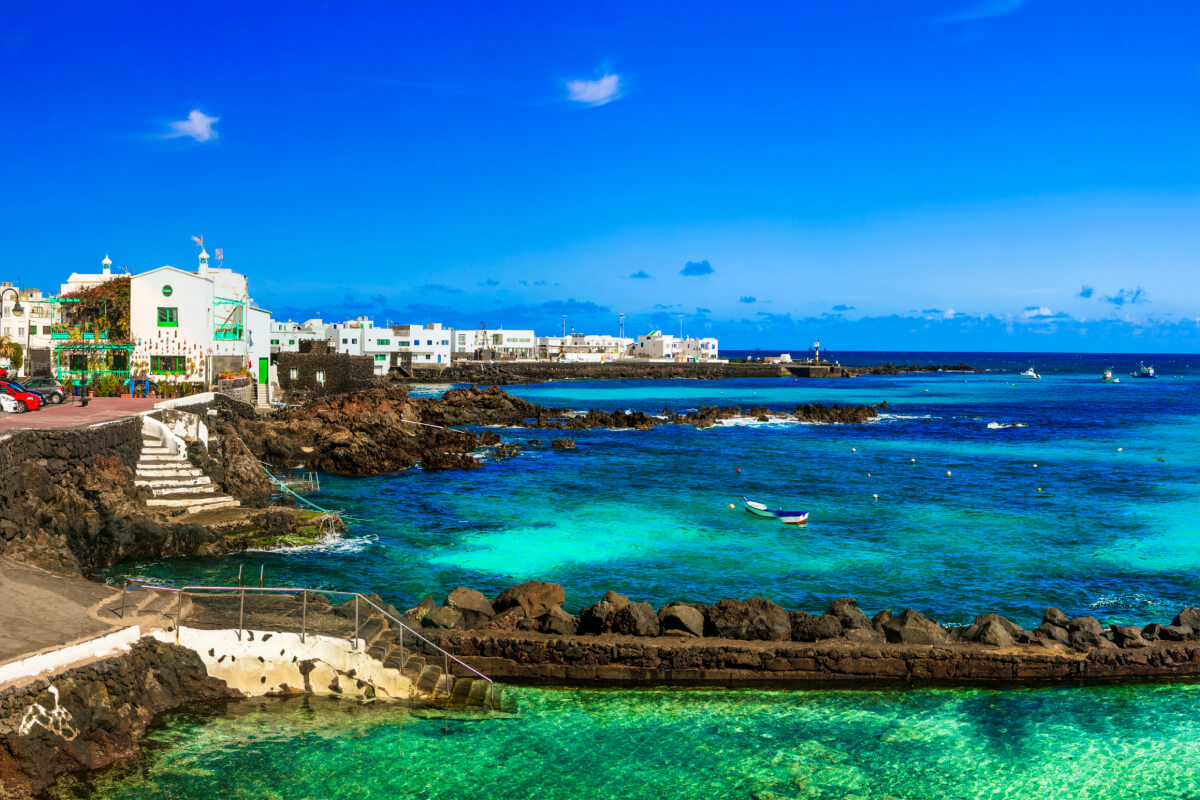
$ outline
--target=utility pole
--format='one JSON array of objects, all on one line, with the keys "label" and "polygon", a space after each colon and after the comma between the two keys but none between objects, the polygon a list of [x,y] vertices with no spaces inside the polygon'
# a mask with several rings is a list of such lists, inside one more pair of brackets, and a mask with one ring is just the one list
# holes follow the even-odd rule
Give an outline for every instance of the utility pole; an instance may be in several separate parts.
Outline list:
[{"label": "utility pole", "polygon": [[617,352],[618,358],[622,357],[624,353],[624,349],[625,327],[624,323],[626,314],[622,313],[619,316],[619,338]]},{"label": "utility pole", "polygon": [[681,343],[683,339],[683,321],[684,317],[683,313],[678,315],[679,321],[679,328],[680,332],[679,336]]},{"label": "utility pole", "polygon": [[562,317],[562,335],[565,341],[566,335],[566,325],[567,315],[563,314]]}]

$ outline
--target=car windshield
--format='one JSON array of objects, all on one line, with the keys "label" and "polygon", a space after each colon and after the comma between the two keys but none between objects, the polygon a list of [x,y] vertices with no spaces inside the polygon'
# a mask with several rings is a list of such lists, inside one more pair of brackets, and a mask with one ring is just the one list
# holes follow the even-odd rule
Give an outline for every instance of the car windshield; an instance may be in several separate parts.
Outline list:
[{"label": "car windshield", "polygon": [[23,385],[14,381],[8,381],[10,386],[18,391],[24,392],[27,391]]}]

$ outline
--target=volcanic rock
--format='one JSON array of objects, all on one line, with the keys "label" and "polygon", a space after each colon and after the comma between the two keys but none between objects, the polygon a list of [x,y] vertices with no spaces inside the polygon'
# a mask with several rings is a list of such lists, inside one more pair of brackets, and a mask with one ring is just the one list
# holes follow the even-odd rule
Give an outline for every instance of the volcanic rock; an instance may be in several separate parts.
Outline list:
[{"label": "volcanic rock", "polygon": [[612,623],[613,632],[627,635],[642,636],[657,636],[660,628],[658,617],[649,603],[639,602],[626,606],[615,613]]},{"label": "volcanic rock", "polygon": [[619,610],[624,607],[630,605],[631,601],[628,597],[609,589],[601,600],[611,604],[614,610]]},{"label": "volcanic rock", "polygon": [[592,606],[581,611],[579,617],[579,634],[601,634],[611,632],[612,628],[612,622],[617,610],[611,603],[601,600]]},{"label": "volcanic rock", "polygon": [[704,632],[704,614],[696,608],[689,605],[675,603],[666,606],[659,611],[658,618],[663,635],[678,634],[702,637]]},{"label": "volcanic rock", "polygon": [[841,620],[829,613],[819,616],[812,616],[804,611],[788,611],[791,639],[795,641],[808,642],[837,638],[843,635],[844,629]]},{"label": "volcanic rock", "polygon": [[576,444],[574,440],[569,438],[561,438],[555,439],[551,442],[551,447],[555,449],[570,450],[576,449]]},{"label": "volcanic rock", "polygon": [[1125,649],[1148,647],[1149,643],[1141,636],[1141,629],[1136,626],[1124,626],[1115,624],[1110,626],[1114,643],[1119,647]]},{"label": "volcanic rock", "polygon": [[907,609],[898,616],[890,619],[884,624],[884,633],[888,642],[895,643],[930,645],[945,642],[947,638],[947,632],[938,624],[912,609]]},{"label": "volcanic rock", "polygon": [[491,603],[495,611],[500,612],[519,605],[530,619],[542,616],[554,608],[561,607],[565,599],[564,589],[560,584],[532,580],[506,589]]},{"label": "volcanic rock", "polygon": [[434,609],[438,607],[434,598],[430,595],[426,595],[417,605],[407,610],[404,614],[405,619],[409,621],[419,621],[427,614]]},{"label": "volcanic rock", "polygon": [[422,627],[438,629],[458,629],[464,627],[464,617],[457,609],[443,606],[432,609],[420,619]]},{"label": "volcanic rock", "polygon": [[1093,617],[1087,616],[1071,617],[1068,623],[1069,644],[1077,650],[1085,650],[1099,645],[1103,638],[1103,629],[1099,622]]},{"label": "volcanic rock", "polygon": [[554,607],[539,619],[541,632],[563,636],[574,636],[578,629],[578,620],[560,608]]},{"label": "volcanic rock", "polygon": [[1187,607],[1172,619],[1172,626],[1187,627],[1197,630],[1200,629],[1200,608],[1192,607]]},{"label": "volcanic rock", "polygon": [[495,617],[495,611],[490,603],[482,593],[465,587],[456,587],[447,597],[444,605],[457,610],[461,613],[466,627],[473,628],[485,623]]},{"label": "volcanic rock", "polygon": [[872,629],[872,620],[857,607],[857,600],[853,598],[843,598],[834,601],[826,613],[838,619],[842,627],[848,630],[863,629]]},{"label": "volcanic rock", "polygon": [[762,598],[755,597],[745,600],[723,600],[705,609],[705,634],[725,638],[751,640],[786,641],[791,638],[792,627],[788,612],[776,604]]}]

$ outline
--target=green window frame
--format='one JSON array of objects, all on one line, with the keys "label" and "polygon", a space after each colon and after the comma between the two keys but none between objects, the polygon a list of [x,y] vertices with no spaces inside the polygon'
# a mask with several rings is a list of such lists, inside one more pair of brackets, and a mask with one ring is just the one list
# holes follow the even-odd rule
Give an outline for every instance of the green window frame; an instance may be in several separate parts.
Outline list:
[{"label": "green window frame", "polygon": [[390,339],[380,338],[375,341],[379,345],[390,345]]},{"label": "green window frame", "polygon": [[399,343],[398,343],[400,347],[409,347],[411,342],[407,341],[399,341]]},{"label": "green window frame", "polygon": [[375,361],[387,361],[387,354],[376,354],[374,358]]},{"label": "green window frame", "polygon": [[177,307],[158,307],[157,312],[157,321],[158,327],[178,327],[178,311]]},{"label": "green window frame", "polygon": [[269,342],[273,345],[279,345],[280,341],[277,339],[273,339]]},{"label": "green window frame", "polygon": [[181,355],[151,355],[151,372],[157,374],[185,374],[187,370],[186,365],[186,357]]}]

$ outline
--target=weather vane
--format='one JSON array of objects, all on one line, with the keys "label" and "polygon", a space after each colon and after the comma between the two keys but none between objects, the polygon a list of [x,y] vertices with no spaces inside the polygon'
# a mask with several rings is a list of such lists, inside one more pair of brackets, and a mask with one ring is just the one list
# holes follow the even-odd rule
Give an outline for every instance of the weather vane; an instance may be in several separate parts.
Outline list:
[{"label": "weather vane", "polygon": [[191,237],[194,243],[203,250],[203,241],[204,243],[203,233],[199,236],[193,236]]}]

